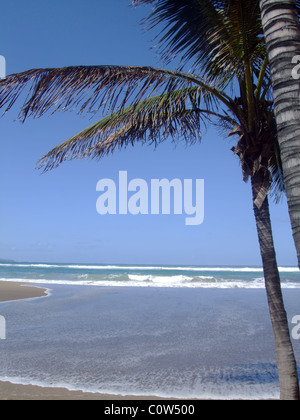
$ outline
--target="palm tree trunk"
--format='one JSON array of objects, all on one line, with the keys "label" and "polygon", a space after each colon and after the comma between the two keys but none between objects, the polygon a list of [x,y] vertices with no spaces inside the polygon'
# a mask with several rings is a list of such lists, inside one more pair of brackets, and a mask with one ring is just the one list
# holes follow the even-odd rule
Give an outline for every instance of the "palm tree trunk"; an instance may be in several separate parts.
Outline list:
[{"label": "palm tree trunk", "polygon": [[[277,264],[271,225],[268,197],[266,197],[260,209],[254,203],[254,210],[261,253],[263,264],[265,281],[271,319],[275,336],[278,369],[279,375],[281,395],[281,399],[286,400],[299,400],[299,385],[296,361],[290,336],[287,315],[285,310],[281,287],[280,278]],[[255,200],[262,184],[262,175],[258,174],[251,177],[252,186],[253,200]]]},{"label": "palm tree trunk", "polygon": [[300,267],[300,88],[299,84],[300,74],[299,68],[300,56],[300,33],[298,13],[295,0],[260,0],[261,13],[270,64],[275,106],[275,111],[284,177],[290,216],[295,244],[297,252],[299,269]]}]

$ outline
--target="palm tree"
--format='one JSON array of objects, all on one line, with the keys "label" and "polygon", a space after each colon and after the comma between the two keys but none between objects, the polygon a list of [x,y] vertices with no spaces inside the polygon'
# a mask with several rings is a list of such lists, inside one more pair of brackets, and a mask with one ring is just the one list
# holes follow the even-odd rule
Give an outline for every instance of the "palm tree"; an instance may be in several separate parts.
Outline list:
[{"label": "palm tree", "polygon": [[300,145],[299,141],[300,131],[300,107],[299,84],[298,64],[300,60],[300,34],[299,21],[300,1],[292,0],[283,0],[279,2],[275,0],[260,0],[260,4],[262,15],[262,22],[264,30],[270,65],[274,96],[275,111],[282,163],[290,216],[295,244],[297,252],[299,269],[300,267]]},{"label": "palm tree", "polygon": [[[23,91],[27,91],[27,98],[21,109],[20,119],[24,121],[28,116],[39,117],[48,112],[79,108],[79,112],[106,112],[105,117],[50,151],[39,162],[39,167],[49,171],[69,159],[94,158],[98,159],[115,150],[137,142],[157,144],[170,138],[179,138],[191,143],[199,141],[202,124],[209,123],[219,124],[228,131],[230,136],[238,136],[233,152],[240,160],[244,181],[251,179],[254,211],[263,264],[269,307],[275,335],[281,392],[282,399],[299,399],[299,389],[297,368],[290,337],[286,312],[284,306],[272,235],[268,199],[269,191],[279,195],[283,189],[282,170],[277,139],[273,103],[270,99],[271,83],[266,49],[261,24],[259,2],[246,2],[242,0],[133,0],[135,6],[142,4],[155,6],[147,21],[151,29],[163,23],[164,29],[159,40],[160,52],[164,62],[169,63],[181,55],[178,69],[174,71],[149,67],[89,66],[31,70],[10,76],[0,83],[0,105],[8,112]],[[188,64],[192,72],[183,71]]]}]

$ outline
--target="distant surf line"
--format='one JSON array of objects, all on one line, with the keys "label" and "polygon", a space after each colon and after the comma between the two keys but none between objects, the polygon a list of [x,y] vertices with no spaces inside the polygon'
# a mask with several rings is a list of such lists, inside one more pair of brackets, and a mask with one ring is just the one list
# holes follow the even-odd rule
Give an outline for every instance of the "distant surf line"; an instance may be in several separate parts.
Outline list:
[{"label": "distant surf line", "polygon": [[[202,271],[211,272],[263,272],[263,267],[239,266],[189,266],[183,266],[139,265],[123,265],[111,264],[113,265],[105,264],[87,264],[43,263],[0,263],[0,267],[36,268],[60,268],[92,270],[130,270],[134,271],[141,270],[145,271],[149,270],[156,271],[189,271],[204,272]],[[280,272],[299,272],[299,267],[284,267],[282,266],[278,268]]]}]

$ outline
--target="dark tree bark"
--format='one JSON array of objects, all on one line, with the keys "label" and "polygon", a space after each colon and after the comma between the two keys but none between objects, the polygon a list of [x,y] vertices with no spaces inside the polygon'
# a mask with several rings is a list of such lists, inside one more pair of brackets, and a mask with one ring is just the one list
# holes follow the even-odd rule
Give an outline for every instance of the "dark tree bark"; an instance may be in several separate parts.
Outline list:
[{"label": "dark tree bark", "polygon": [[[280,278],[277,263],[272,232],[268,199],[267,195],[260,209],[254,203],[254,211],[261,253],[264,271],[265,281],[270,314],[275,337],[278,369],[279,375],[281,395],[281,399],[286,400],[299,400],[299,384],[296,361],[290,336],[288,321],[283,299]],[[254,202],[262,184],[263,176],[258,173],[251,177],[253,197]]]}]

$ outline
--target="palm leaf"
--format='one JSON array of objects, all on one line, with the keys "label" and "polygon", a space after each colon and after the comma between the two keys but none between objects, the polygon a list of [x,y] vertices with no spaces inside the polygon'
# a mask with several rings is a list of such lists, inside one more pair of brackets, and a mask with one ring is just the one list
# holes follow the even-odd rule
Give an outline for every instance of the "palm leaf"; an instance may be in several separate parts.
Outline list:
[{"label": "palm leaf", "polygon": [[178,0],[134,0],[133,5],[146,4],[152,4],[154,10],[146,20],[149,29],[164,24],[158,43],[162,57],[168,63],[179,55],[183,56],[181,62],[183,66],[190,62],[193,69],[200,70],[202,75],[208,77],[212,81],[218,81],[219,86],[225,87],[236,77],[245,74],[245,63],[251,63],[255,70],[260,68],[266,54],[260,15],[259,1],[231,0],[192,0],[185,2]]},{"label": "palm leaf", "polygon": [[274,118],[272,124],[274,128],[273,133],[274,133],[274,137],[273,152],[270,159],[269,164],[269,168],[272,180],[270,190],[270,194],[274,199],[275,203],[279,203],[281,199],[285,192],[285,184],[283,170],[279,144],[278,142],[275,118]]},{"label": "palm leaf", "polygon": [[30,70],[19,74],[11,75],[0,82],[0,107],[4,107],[6,112],[11,108],[24,91],[28,93],[19,117],[24,121],[28,116],[39,117],[50,111],[55,112],[65,110],[79,109],[79,112],[97,112],[101,109],[102,113],[114,112],[125,107],[128,103],[137,104],[144,98],[148,98],[154,94],[158,94],[195,86],[205,91],[204,99],[207,107],[214,107],[218,99],[231,108],[232,102],[226,94],[219,91],[215,86],[205,83],[202,78],[194,75],[147,67],[103,66],[79,66],[54,69],[42,69]]},{"label": "palm leaf", "polygon": [[191,143],[200,140],[202,123],[215,117],[232,122],[231,118],[227,115],[200,108],[203,100],[203,91],[197,87],[178,90],[146,99],[116,112],[91,125],[91,126],[72,137],[43,156],[38,163],[38,168],[44,168],[44,171],[50,170],[67,160],[86,158],[100,158],[104,155],[111,153],[117,148],[125,147],[138,141],[151,143],[156,145],[171,137],[173,142],[177,137]]},{"label": "palm leaf", "polygon": [[162,57],[168,62],[180,54],[184,55],[182,59],[187,61],[198,57],[199,53],[208,46],[207,41],[208,35],[218,19],[218,15],[214,2],[209,0],[203,1],[198,1],[192,0],[189,2],[183,2],[179,0],[138,0],[133,2],[134,5],[145,4],[153,4],[154,10],[145,21],[150,29],[162,24],[164,29],[161,32],[161,37],[159,41],[161,48]]}]

